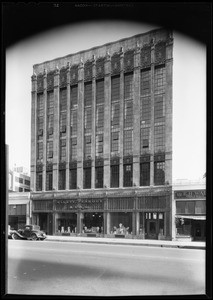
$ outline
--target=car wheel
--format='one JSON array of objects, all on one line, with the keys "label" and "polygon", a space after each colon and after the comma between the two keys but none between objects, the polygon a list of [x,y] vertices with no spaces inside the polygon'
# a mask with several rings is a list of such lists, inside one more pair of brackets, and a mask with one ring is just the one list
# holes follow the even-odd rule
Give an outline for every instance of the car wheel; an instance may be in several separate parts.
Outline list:
[{"label": "car wheel", "polygon": [[18,235],[15,233],[14,233],[11,235],[13,240],[19,239]]},{"label": "car wheel", "polygon": [[37,238],[36,234],[32,234],[31,238],[32,236],[32,240],[35,240],[33,241],[37,240]]}]

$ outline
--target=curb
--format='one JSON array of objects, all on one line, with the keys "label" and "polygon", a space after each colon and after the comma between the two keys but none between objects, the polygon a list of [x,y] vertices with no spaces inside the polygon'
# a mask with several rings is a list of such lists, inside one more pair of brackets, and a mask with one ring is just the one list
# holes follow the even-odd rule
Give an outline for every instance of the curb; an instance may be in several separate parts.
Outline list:
[{"label": "curb", "polygon": [[177,245],[179,244],[172,245],[168,244],[164,244],[158,243],[160,244],[142,243],[135,243],[127,242],[129,243],[124,243],[117,241],[113,242],[109,241],[100,241],[82,240],[71,240],[52,238],[54,239],[48,239],[48,238],[44,241],[53,242],[64,242],[77,243],[81,243],[100,244],[104,244],[117,245],[121,245],[126,246],[124,245],[137,246],[145,246],[152,247],[171,248],[188,249],[192,249],[205,250],[206,247],[201,245],[200,246],[190,245]]}]

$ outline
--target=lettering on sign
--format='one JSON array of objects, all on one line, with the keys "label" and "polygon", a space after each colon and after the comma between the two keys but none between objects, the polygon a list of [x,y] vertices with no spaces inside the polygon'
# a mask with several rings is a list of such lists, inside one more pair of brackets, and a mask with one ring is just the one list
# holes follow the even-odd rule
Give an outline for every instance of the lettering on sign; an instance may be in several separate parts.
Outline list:
[{"label": "lettering on sign", "polygon": [[175,198],[176,199],[190,199],[205,198],[206,196],[206,190],[187,190],[185,191],[176,191],[174,192]]}]

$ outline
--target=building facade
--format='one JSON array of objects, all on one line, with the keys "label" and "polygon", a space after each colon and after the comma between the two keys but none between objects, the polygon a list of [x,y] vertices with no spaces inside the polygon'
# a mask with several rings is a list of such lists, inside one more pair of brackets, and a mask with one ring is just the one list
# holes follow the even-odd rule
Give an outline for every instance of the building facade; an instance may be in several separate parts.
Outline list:
[{"label": "building facade", "polygon": [[24,167],[16,167],[12,169],[14,170],[9,170],[9,191],[12,192],[30,192],[30,177],[27,171]]},{"label": "building facade", "polygon": [[31,219],[32,215],[31,210],[31,206],[30,193],[28,192],[14,193],[16,192],[8,192],[9,196],[8,215],[8,224],[10,228],[16,230],[24,228],[24,225],[29,224],[31,224]]},{"label": "building facade", "polygon": [[31,145],[31,178],[32,220],[49,234],[72,234],[134,237],[154,239],[172,239],[173,234],[172,225],[172,81],[173,59],[173,38],[171,31],[159,29],[56,59],[33,66],[32,86]]},{"label": "building facade", "polygon": [[188,239],[194,241],[206,241],[206,191],[205,182],[200,181],[195,182],[185,181],[178,181],[173,184],[174,194],[175,208],[176,238],[183,240]]}]

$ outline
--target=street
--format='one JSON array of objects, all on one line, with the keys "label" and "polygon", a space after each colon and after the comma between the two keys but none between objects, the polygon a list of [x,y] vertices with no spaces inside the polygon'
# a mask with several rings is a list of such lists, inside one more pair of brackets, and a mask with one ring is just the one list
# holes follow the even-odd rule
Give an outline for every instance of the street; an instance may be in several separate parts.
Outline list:
[{"label": "street", "polygon": [[8,240],[8,294],[53,295],[76,295],[99,296],[117,296],[140,295],[172,295],[205,294],[205,250],[166,248],[142,246],[92,244],[85,243],[41,241]]}]

